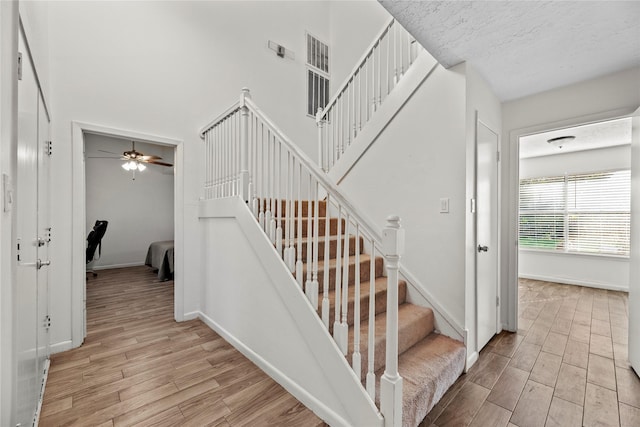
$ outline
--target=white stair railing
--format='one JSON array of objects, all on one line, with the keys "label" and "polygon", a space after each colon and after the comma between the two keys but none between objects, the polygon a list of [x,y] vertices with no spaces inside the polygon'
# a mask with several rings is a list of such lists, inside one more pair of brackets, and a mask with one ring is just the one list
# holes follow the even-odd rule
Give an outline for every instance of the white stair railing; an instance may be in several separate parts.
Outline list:
[{"label": "white stair railing", "polygon": [[398,83],[415,60],[422,48],[410,34],[392,18],[363,56],[349,76],[324,109],[319,109],[316,118],[319,127],[318,154],[318,164],[327,173],[340,158]]},{"label": "white stair railing", "polygon": [[[387,313],[385,370],[380,379],[380,409],[387,426],[401,426],[402,396],[402,380],[398,372],[398,262],[404,240],[398,217],[389,217],[382,237],[371,227],[318,166],[289,139],[253,102],[247,89],[243,89],[239,101],[202,129],[200,134],[205,142],[205,170],[204,199],[214,199],[238,196],[245,200],[259,223],[314,308],[319,313],[324,326],[332,333],[338,348],[345,355],[352,351],[351,365],[357,377],[361,378],[362,355],[359,349],[362,343],[367,342],[367,371],[365,381],[366,392],[374,403],[376,394],[375,357],[375,302],[376,256],[383,256],[387,263]],[[369,257],[369,311],[366,342],[360,335],[360,281],[361,243]],[[355,286],[353,347],[349,350],[348,299],[350,286]],[[333,273],[330,261],[330,248],[333,242],[337,246]],[[350,240],[355,237],[354,255],[350,255]],[[330,308],[333,301],[334,320],[332,325]],[[320,261],[323,265],[321,280],[319,269]]]}]

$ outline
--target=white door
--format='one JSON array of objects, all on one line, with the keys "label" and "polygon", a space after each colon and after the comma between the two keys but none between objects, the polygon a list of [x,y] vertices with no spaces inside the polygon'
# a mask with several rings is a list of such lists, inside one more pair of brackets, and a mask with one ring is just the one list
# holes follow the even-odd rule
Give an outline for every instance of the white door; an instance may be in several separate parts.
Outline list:
[{"label": "white door", "polygon": [[48,265],[49,261],[50,223],[50,203],[49,199],[50,191],[49,184],[50,180],[49,153],[49,119],[42,96],[38,96],[38,209],[38,257],[41,267],[38,271],[37,301],[38,353],[38,373],[43,375],[49,355],[49,300],[48,289],[49,269]]},{"label": "white door", "polygon": [[37,218],[38,196],[38,90],[34,71],[31,66],[22,32],[19,39],[19,50],[22,54],[22,78],[18,84],[18,127],[16,205],[18,255],[16,273],[16,322],[14,332],[16,372],[15,425],[29,426],[33,424],[34,415],[37,405],[42,377],[38,368],[38,271],[37,267],[38,253],[37,239],[38,235],[38,222]]},{"label": "white door", "polygon": [[630,267],[629,296],[628,307],[629,311],[628,346],[628,357],[631,365],[637,374],[640,374],[640,108],[634,112],[632,123],[632,152],[631,173],[632,177],[631,190],[631,252]]},{"label": "white door", "polygon": [[477,121],[477,130],[476,209],[476,287],[477,315],[477,330],[478,350],[482,349],[498,330],[497,312],[498,306],[497,298],[498,292],[498,167],[498,135],[481,122]]}]

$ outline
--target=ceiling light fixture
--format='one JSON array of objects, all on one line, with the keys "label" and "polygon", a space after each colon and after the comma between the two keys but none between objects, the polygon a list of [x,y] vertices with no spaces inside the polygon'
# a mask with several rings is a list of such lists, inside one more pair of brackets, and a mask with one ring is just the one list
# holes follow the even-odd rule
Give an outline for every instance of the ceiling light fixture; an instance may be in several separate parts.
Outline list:
[{"label": "ceiling light fixture", "polygon": [[566,144],[574,141],[576,137],[571,135],[567,135],[569,136],[563,136],[552,138],[547,140],[547,143],[556,147],[561,150],[565,144],[566,146]]}]

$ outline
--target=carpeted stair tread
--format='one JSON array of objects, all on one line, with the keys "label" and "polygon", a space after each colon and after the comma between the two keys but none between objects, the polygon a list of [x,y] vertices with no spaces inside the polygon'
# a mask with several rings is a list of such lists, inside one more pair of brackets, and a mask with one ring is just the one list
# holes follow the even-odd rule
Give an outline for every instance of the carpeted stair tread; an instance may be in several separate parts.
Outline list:
[{"label": "carpeted stair tread", "polygon": [[[387,277],[379,277],[375,279],[375,314],[383,313],[386,309],[387,287]],[[360,285],[360,319],[362,323],[369,318],[369,307],[370,281],[363,281]],[[355,290],[355,286],[348,287],[348,307],[347,322],[350,326],[354,324]],[[329,330],[333,331],[333,321],[335,318],[335,290],[330,290],[328,294],[330,303]],[[398,284],[398,290],[399,294],[398,298],[399,304],[403,304],[406,300],[406,281],[400,280]],[[320,301],[318,313],[321,317],[322,309],[322,304],[323,290],[319,289],[319,295]]]},{"label": "carpeted stair tread", "polygon": [[[414,427],[418,425],[452,385],[462,373],[465,365],[466,351],[463,343],[440,334],[432,333],[399,356],[399,373],[403,380],[403,427]],[[384,367],[376,372],[376,377],[380,378],[384,372]],[[379,384],[376,396],[376,402],[379,402]]]},{"label": "carpeted stair tread", "polygon": [[[405,303],[398,306],[398,349],[399,355],[430,334],[434,328],[434,318],[433,311],[429,308],[419,306],[408,303]],[[375,319],[375,332],[374,371],[379,370],[385,363],[386,341],[386,323],[387,313],[384,312],[377,315]],[[360,327],[360,351],[362,358],[361,368],[362,366],[361,378],[365,378],[368,366],[368,322],[363,322]],[[349,331],[347,360],[351,363],[352,358],[354,335],[352,326]]]},{"label": "carpeted stair tread", "polygon": [[[313,210],[315,203],[314,201],[302,200],[301,204],[296,201],[292,202],[291,205],[293,212],[293,216],[298,216],[301,211],[302,216],[308,216],[308,209],[311,205],[313,215]],[[319,216],[326,216],[326,201],[323,200],[318,202]],[[276,200],[273,206],[277,211],[277,204],[281,202],[281,212],[286,212],[286,200]],[[269,207],[272,207],[271,202],[268,198],[267,201],[269,203]],[[263,201],[263,210],[265,210],[265,206]],[[259,202],[262,199],[258,199]]]},{"label": "carpeted stair tread", "polygon": [[[367,254],[360,254],[360,282],[369,280],[370,276],[370,256]],[[334,258],[329,260],[329,289],[334,289],[336,278],[336,268],[337,260]],[[349,287],[355,283],[355,272],[356,256],[349,256]],[[325,261],[318,263],[318,278],[319,290],[322,290],[324,285]],[[380,277],[383,273],[383,258],[377,256],[375,259],[375,270],[374,268],[375,277]],[[310,265],[310,263],[305,263],[303,267],[305,281],[307,276],[307,269]],[[341,284],[343,279],[344,269],[344,260],[341,259],[342,267],[340,276]]]}]

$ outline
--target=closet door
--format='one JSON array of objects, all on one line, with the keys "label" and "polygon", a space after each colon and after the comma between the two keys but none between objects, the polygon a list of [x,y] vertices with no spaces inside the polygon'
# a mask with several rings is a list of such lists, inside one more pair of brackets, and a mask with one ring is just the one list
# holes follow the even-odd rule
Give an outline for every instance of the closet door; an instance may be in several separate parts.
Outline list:
[{"label": "closet door", "polygon": [[49,315],[49,244],[51,239],[50,216],[50,166],[49,117],[42,97],[39,93],[38,100],[38,205],[37,211],[38,231],[38,258],[40,262],[37,274],[37,321],[38,335],[37,362],[39,375],[44,375],[47,361],[50,353],[49,348],[50,344],[49,333],[50,320]]},{"label": "closet door", "polygon": [[38,270],[37,265],[38,253],[38,101],[39,93],[35,74],[29,58],[24,37],[21,31],[19,39],[19,51],[22,55],[22,75],[18,85],[18,120],[16,204],[18,259],[16,271],[16,295],[14,340],[15,344],[16,382],[15,405],[16,405],[14,425],[32,426],[40,391],[42,375],[38,369]]}]

